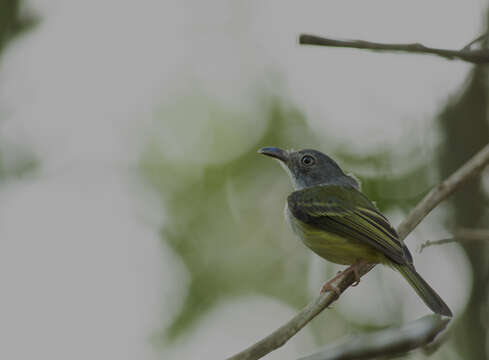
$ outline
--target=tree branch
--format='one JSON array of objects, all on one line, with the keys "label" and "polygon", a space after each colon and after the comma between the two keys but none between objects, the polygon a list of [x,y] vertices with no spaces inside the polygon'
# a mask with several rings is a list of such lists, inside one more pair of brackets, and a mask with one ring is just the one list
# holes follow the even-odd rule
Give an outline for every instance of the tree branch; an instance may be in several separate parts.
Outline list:
[{"label": "tree branch", "polygon": [[471,229],[464,228],[457,230],[452,238],[448,238],[437,240],[432,241],[428,240],[420,245],[419,252],[420,253],[427,247],[449,243],[463,241],[483,240],[485,241],[489,240],[489,230],[483,229]]},{"label": "tree branch", "polygon": [[[320,295],[303,309],[288,322],[264,338],[246,349],[227,359],[230,360],[255,360],[260,358],[283,345],[317,315],[336,300],[354,281],[354,274],[351,273],[346,276],[339,278],[335,285],[337,287],[339,294],[335,292],[327,292]],[[433,208],[459,188],[462,185],[475,176],[480,174],[483,169],[489,162],[489,145],[487,145],[448,178],[437,186],[425,196],[421,202],[412,210],[398,228],[399,237],[403,240]],[[367,265],[359,269],[359,276],[362,276],[372,269],[375,265]]]},{"label": "tree branch", "polygon": [[487,145],[463,165],[448,178],[442,182],[428,193],[408,215],[403,222],[399,225],[397,230],[400,238],[403,239],[418,225],[425,216],[443,200],[449,196],[463,184],[480,173],[487,164],[489,159],[489,145]]},{"label": "tree branch", "polygon": [[380,43],[361,40],[340,40],[320,37],[315,35],[301,34],[299,37],[299,44],[304,45],[313,45],[335,47],[340,47],[360,49],[365,49],[377,51],[406,52],[420,54],[427,54],[436,55],[451,60],[457,59],[476,64],[484,64],[489,63],[489,50],[485,49],[479,49],[471,50],[469,45],[460,50],[443,49],[428,47],[418,43],[401,44],[393,43]]},{"label": "tree branch", "polygon": [[309,356],[304,357],[298,360],[341,360],[370,359],[382,356],[382,359],[399,355],[431,343],[436,336],[445,329],[450,319],[434,314],[420,318],[401,327],[395,327],[370,333],[347,337],[335,344],[328,345],[322,351]]}]

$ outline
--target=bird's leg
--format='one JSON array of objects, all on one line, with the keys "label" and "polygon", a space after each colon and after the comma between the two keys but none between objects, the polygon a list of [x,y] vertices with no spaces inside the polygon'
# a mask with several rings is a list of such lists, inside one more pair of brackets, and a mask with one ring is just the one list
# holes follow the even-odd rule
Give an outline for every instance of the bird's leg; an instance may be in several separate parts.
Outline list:
[{"label": "bird's leg", "polygon": [[340,291],[339,290],[334,284],[334,282],[338,280],[341,277],[353,272],[355,276],[355,283],[351,285],[353,286],[357,286],[360,282],[360,277],[358,272],[359,268],[368,263],[364,260],[359,260],[344,270],[340,272],[335,276],[323,285],[321,289],[321,293],[327,292],[327,291],[331,290],[335,291],[338,295],[340,295]]},{"label": "bird's leg", "polygon": [[360,277],[358,271],[360,267],[367,264],[368,263],[364,260],[359,260],[350,266],[351,267],[353,272],[354,272],[355,278],[355,282],[350,286],[357,286],[360,282]]}]

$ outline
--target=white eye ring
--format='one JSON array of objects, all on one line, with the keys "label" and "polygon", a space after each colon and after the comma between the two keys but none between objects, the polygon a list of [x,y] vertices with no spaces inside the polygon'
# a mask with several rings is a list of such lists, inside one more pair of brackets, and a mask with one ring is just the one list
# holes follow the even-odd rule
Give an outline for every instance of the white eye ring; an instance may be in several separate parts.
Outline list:
[{"label": "white eye ring", "polygon": [[310,155],[304,155],[301,159],[301,164],[305,166],[310,166],[314,165],[316,161],[314,157]]}]

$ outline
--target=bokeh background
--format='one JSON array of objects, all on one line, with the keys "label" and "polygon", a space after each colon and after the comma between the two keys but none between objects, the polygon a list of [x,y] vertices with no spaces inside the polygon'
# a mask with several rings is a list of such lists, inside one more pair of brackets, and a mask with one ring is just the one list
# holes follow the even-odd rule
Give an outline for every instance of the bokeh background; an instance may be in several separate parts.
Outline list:
[{"label": "bokeh background", "polygon": [[[281,325],[316,295],[323,282],[340,268],[316,257],[294,238],[282,217],[285,198],[291,190],[287,177],[276,163],[255,153],[260,146],[272,145],[290,148],[315,147],[327,153],[362,180],[363,188],[395,225],[435,185],[489,141],[487,68],[434,57],[403,54],[381,54],[342,49],[297,46],[299,33],[390,42],[419,42],[436,47],[459,48],[486,31],[488,19],[487,0],[451,1],[241,1],[1,0],[0,9],[0,359],[216,359],[232,355]],[[436,288],[455,313],[448,338],[432,359],[488,359],[488,245],[482,241],[445,244],[416,251],[424,241],[450,237],[458,228],[487,228],[488,171],[433,211],[407,239],[419,271]],[[430,312],[397,273],[378,266],[366,278],[268,359],[296,359],[344,336],[402,324]],[[406,358],[424,359],[423,352],[415,352]]]}]

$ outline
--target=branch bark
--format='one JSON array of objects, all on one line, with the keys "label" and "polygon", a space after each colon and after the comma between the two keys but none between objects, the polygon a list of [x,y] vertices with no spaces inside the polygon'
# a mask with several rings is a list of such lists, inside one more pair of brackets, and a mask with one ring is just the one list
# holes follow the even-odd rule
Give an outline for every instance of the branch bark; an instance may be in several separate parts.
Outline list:
[{"label": "branch bark", "polygon": [[405,52],[419,54],[427,54],[436,55],[451,60],[457,59],[476,64],[485,64],[489,63],[489,50],[485,49],[477,49],[471,50],[469,46],[460,50],[444,49],[428,47],[419,43],[410,43],[406,44],[396,43],[380,43],[361,40],[341,40],[316,36],[315,35],[301,34],[299,37],[299,44],[304,45],[312,45],[334,47],[339,47],[371,50],[376,51]]},{"label": "branch bark", "polygon": [[[349,287],[355,282],[354,275],[351,273],[343,277],[340,277],[335,284],[339,292],[328,292],[321,294],[285,324],[261,340],[235,355],[228,358],[228,360],[255,360],[260,358],[283,345],[317,315],[336,300]],[[430,211],[470,179],[479,174],[489,162],[489,144],[488,144],[454,173],[428,193],[422,200],[408,215],[398,228],[399,237],[403,240],[420,222]],[[372,269],[375,265],[367,265],[359,269],[359,276],[363,276]]]}]

